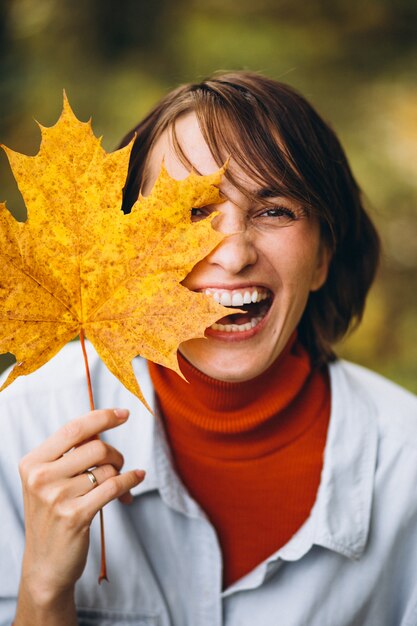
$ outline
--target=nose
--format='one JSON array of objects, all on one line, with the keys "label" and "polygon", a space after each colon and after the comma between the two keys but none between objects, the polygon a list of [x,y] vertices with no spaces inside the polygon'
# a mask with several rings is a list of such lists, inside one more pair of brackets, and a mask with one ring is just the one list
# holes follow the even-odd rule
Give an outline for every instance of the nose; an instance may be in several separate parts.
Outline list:
[{"label": "nose", "polygon": [[215,220],[213,225],[215,229],[225,234],[225,238],[206,259],[209,264],[219,266],[229,274],[236,274],[240,273],[245,269],[255,264],[257,260],[257,252],[249,229],[243,219],[226,213],[222,213]]}]

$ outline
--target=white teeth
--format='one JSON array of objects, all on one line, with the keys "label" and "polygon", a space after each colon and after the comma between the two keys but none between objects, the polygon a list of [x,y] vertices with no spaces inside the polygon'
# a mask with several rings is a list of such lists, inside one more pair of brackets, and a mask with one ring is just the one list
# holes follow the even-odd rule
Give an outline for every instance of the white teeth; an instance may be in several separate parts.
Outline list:
[{"label": "white teeth", "polygon": [[230,292],[227,292],[225,291],[221,293],[220,300],[220,304],[224,306],[231,306],[232,304],[232,296]]},{"label": "white teeth", "polygon": [[236,324],[230,324],[222,325],[224,324],[214,323],[211,327],[212,329],[224,332],[242,332],[250,330],[259,324],[263,317],[255,317],[249,322],[240,325]]},{"label": "white teeth", "polygon": [[236,307],[243,306],[243,304],[247,304],[260,302],[268,298],[268,291],[262,288],[257,288],[255,287],[251,289],[241,290],[224,290],[208,288],[204,289],[205,294],[210,296],[218,303],[224,306],[232,306]]},{"label": "white teeth", "polygon": [[234,307],[242,306],[244,303],[244,296],[239,292],[234,292],[231,299],[231,305]]}]

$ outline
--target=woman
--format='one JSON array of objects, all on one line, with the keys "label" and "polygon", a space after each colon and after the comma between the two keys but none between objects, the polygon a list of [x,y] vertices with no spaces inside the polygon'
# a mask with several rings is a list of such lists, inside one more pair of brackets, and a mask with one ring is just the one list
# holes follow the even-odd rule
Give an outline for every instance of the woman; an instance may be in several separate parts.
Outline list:
[{"label": "woman", "polygon": [[[263,626],[402,626],[417,624],[417,585],[416,556],[417,404],[414,397],[373,373],[337,360],[332,347],[360,317],[378,264],[378,236],[362,205],[360,192],[336,136],[306,101],[291,88],[258,75],[245,72],[219,75],[198,85],[186,85],[170,93],[126,139],[125,143],[137,132],[123,203],[128,211],[140,191],[149,194],[163,161],[172,177],[182,179],[193,168],[202,174],[211,173],[231,157],[221,188],[224,203],[191,211],[195,222],[216,210],[215,227],[229,236],[188,275],[183,285],[245,312],[226,316],[206,330],[206,336],[180,345],[179,362],[188,384],[168,369],[136,360],[138,379],[158,417],[155,421],[110,375],[92,351],[90,356],[97,406],[129,409],[101,410],[83,415],[85,382],[77,348],[70,344],[42,370],[9,388],[2,396],[2,447],[0,623],[17,625],[152,624],[162,626],[246,626],[255,622]],[[111,585],[96,586],[100,533],[92,518],[104,504]],[[16,463],[19,457],[24,506],[20,498]],[[123,460],[129,469],[143,463],[147,473],[137,470],[121,471]],[[98,433],[103,441],[90,441]]]}]

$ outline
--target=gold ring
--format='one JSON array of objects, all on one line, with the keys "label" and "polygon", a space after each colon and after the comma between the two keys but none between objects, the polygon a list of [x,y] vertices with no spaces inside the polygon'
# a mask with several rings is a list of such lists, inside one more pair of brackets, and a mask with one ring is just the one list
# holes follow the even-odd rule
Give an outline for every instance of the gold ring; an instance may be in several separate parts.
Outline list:
[{"label": "gold ring", "polygon": [[98,482],[94,474],[91,470],[87,470],[83,473],[85,473],[92,484],[93,486],[93,488],[98,486]]}]

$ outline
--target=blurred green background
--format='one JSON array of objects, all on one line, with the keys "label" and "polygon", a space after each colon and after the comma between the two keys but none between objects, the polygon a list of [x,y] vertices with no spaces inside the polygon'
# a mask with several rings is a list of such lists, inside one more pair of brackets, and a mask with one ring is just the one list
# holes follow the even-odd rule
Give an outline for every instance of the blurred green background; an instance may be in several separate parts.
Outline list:
[{"label": "blurred green background", "polygon": [[[0,0],[0,142],[25,153],[36,154],[41,136],[33,118],[48,126],[57,121],[62,105],[62,88],[66,89],[77,116],[85,120],[92,116],[95,133],[104,136],[103,146],[110,151],[160,96],[180,82],[197,80],[218,69],[251,69],[284,81],[302,91],[339,133],[383,238],[384,256],[379,278],[369,298],[366,314],[360,328],[338,348],[338,353],[374,369],[417,392],[417,2],[413,0],[321,0],[310,2],[285,0],[127,0]],[[24,207],[4,155],[0,154],[0,198],[20,220],[25,218]],[[0,369],[11,360],[0,356]]]}]

